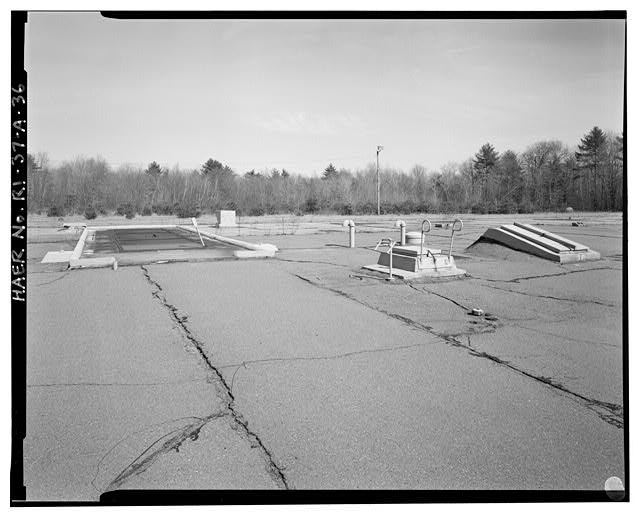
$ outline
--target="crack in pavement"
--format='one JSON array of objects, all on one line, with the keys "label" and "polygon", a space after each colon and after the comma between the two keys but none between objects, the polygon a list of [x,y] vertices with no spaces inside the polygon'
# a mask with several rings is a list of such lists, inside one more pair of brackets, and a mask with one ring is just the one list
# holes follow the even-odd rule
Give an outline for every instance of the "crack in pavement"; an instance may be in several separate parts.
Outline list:
[{"label": "crack in pavement", "polygon": [[481,280],[490,282],[507,283],[520,283],[521,281],[525,281],[533,279],[561,276],[578,273],[603,270],[608,270],[619,271],[620,269],[612,267],[594,267],[596,268],[583,269],[568,271],[567,272],[528,276],[516,278],[513,278],[509,280],[494,279],[488,278],[483,278],[476,276],[474,276],[467,272],[468,277],[472,279]]},{"label": "crack in pavement", "polygon": [[172,450],[178,452],[181,445],[188,439],[195,441],[198,439],[200,432],[205,425],[211,421],[228,415],[230,414],[226,412],[212,414],[184,427],[175,429],[163,435],[154,441],[147,447],[109,483],[104,492],[116,489],[124,483],[129,478],[139,474],[146,470],[162,455]]},{"label": "crack in pavement", "polygon": [[597,346],[603,346],[615,348],[619,348],[619,346],[610,343],[590,341],[590,340],[574,338],[563,335],[534,328],[520,325],[521,324],[511,323],[510,326],[515,327],[549,336],[564,340],[592,345]]},{"label": "crack in pavement", "polygon": [[274,363],[302,361],[335,360],[359,355],[382,352],[391,352],[418,347],[424,346],[429,344],[423,342],[413,344],[385,347],[374,349],[361,350],[323,356],[309,356],[273,358],[258,359],[252,360],[244,360],[240,363],[228,364],[217,367],[220,369],[237,368],[232,377],[231,386],[232,389],[236,373],[240,368],[244,368],[248,370],[246,366],[249,364]]},{"label": "crack in pavement", "polygon": [[[179,451],[179,447],[189,438],[193,440],[197,439],[201,428],[207,423],[215,418],[223,416],[217,413],[205,418],[191,416],[171,419],[155,424],[150,425],[126,435],[113,445],[99,460],[91,482],[92,487],[99,493],[113,489],[120,485],[128,478],[141,473],[148,469],[157,458],[171,450]],[[178,423],[179,427],[172,429],[158,437],[131,461],[124,469],[117,473],[115,478],[110,478],[109,474],[113,474],[109,468],[103,470],[103,466],[109,467],[109,461],[105,461],[113,453],[117,453],[113,459],[118,460],[117,449],[126,442],[154,428]],[[185,421],[190,421],[185,425]]]},{"label": "crack in pavement", "polygon": [[[420,323],[402,315],[390,312],[361,300],[340,290],[324,286],[305,277],[294,273],[293,275],[306,282],[316,287],[327,290],[374,310],[401,321],[410,326],[441,338],[450,345],[467,350],[470,355],[486,359],[546,385],[555,390],[561,392],[594,412],[604,421],[618,428],[622,428],[624,424],[623,408],[619,405],[590,398],[569,389],[547,377],[537,375],[520,368],[506,360],[477,349],[471,346],[469,337],[466,344],[457,338],[461,336],[468,336],[475,333],[464,332],[451,334],[438,332],[431,327]],[[494,324],[493,331],[497,328]]]},{"label": "crack in pavement", "polygon": [[561,301],[572,302],[580,304],[585,304],[589,303],[613,308],[620,308],[620,306],[595,300],[580,299],[566,298],[557,297],[548,295],[536,294],[495,286],[480,283],[481,286],[498,290],[524,295],[531,297],[551,299]]},{"label": "crack in pavement", "polygon": [[118,382],[111,383],[89,382],[65,383],[30,384],[26,388],[62,387],[83,387],[87,386],[108,387],[134,387],[157,386],[174,385],[195,382],[203,382],[208,380],[205,378],[195,378],[197,379],[169,381],[151,382],[129,383],[116,383]]},{"label": "crack in pavement", "polygon": [[[71,274],[71,270],[70,272],[67,266],[66,268],[59,268],[51,270],[38,270],[38,271],[31,269],[28,270],[27,273],[28,276],[34,275],[47,274],[58,274],[62,272],[66,274]],[[27,261],[28,266],[32,260],[30,258]],[[34,261],[39,264],[38,258],[35,258]],[[44,266],[51,265],[55,265],[53,264],[41,264]]]},{"label": "crack in pavement", "polygon": [[587,397],[581,394],[568,389],[562,384],[552,380],[552,378],[537,375],[517,367],[509,362],[498,357],[485,352],[473,350],[469,353],[473,356],[486,358],[500,365],[505,366],[521,374],[533,379],[580,400],[585,406],[593,411],[604,421],[618,428],[624,427],[623,407],[619,405],[602,401]]},{"label": "crack in pavement", "polygon": [[437,296],[450,302],[463,309],[469,313],[472,309],[472,308],[461,304],[453,299],[443,295],[427,289],[423,288],[419,288],[408,282],[405,283],[412,289],[427,295],[430,294]]},{"label": "crack in pavement", "polygon": [[248,421],[244,419],[234,404],[235,400],[231,389],[217,367],[213,363],[205,352],[202,342],[197,339],[186,324],[187,316],[180,314],[178,308],[169,303],[160,284],[151,277],[147,268],[143,264],[141,268],[146,279],[153,288],[152,294],[168,312],[175,325],[179,328],[182,334],[193,346],[209,369],[213,372],[215,380],[222,390],[225,397],[221,397],[225,402],[226,413],[234,423],[235,429],[240,431],[249,442],[252,447],[260,448],[269,474],[279,487],[286,489],[290,488],[282,469],[275,461],[274,457],[257,434],[249,429]]},{"label": "crack in pavement", "polygon": [[287,259],[276,256],[275,260],[286,262],[296,263],[311,264],[319,264],[328,265],[336,267],[347,268],[351,269],[351,266],[343,264],[338,264],[334,262],[319,261],[307,260],[301,260]]},{"label": "crack in pavement", "polygon": [[48,285],[61,280],[65,278],[71,274],[69,273],[71,272],[67,271],[59,277],[49,281],[41,283],[34,285],[37,287]]},{"label": "crack in pavement", "polygon": [[[468,335],[472,334],[489,333],[494,333],[498,328],[503,326],[504,324],[499,322],[497,317],[493,314],[489,312],[485,312],[478,316],[472,314],[473,308],[462,304],[449,297],[424,288],[419,288],[408,282],[405,283],[410,288],[420,293],[427,295],[431,294],[446,300],[458,306],[468,314],[474,316],[468,320],[468,323],[473,325],[471,328],[465,331],[459,332],[454,335],[456,337],[464,335],[469,339]],[[470,345],[470,340],[468,340],[468,345]]]},{"label": "crack in pavement", "polygon": [[317,287],[327,290],[356,302],[366,307],[374,310],[401,321],[419,330],[428,332],[455,344],[460,346],[461,342],[456,337],[476,334],[481,333],[494,332],[499,325],[493,322],[483,322],[483,318],[475,318],[469,322],[473,325],[469,329],[454,333],[440,332],[436,331],[433,327],[422,324],[402,315],[390,312],[361,300],[343,291],[319,284],[303,276],[294,273],[293,275],[300,279]]}]

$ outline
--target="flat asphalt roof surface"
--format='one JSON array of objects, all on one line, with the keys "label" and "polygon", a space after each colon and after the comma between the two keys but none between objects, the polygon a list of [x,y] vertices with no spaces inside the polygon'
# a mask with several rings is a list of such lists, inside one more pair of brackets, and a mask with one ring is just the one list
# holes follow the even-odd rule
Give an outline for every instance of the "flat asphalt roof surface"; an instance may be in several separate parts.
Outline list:
[{"label": "flat asphalt roof surface", "polygon": [[[381,237],[398,237],[391,218],[361,220],[353,250],[339,218],[257,220],[219,233],[253,242],[269,242],[280,248],[274,259],[134,265],[119,268],[67,271],[62,264],[39,264],[46,250],[71,249],[79,237],[46,226],[45,219],[33,218],[29,244],[27,355],[27,436],[24,443],[24,479],[29,500],[98,500],[102,492],[117,489],[253,489],[602,490],[609,476],[624,478],[622,351],[622,227],[620,214],[584,215],[584,226],[572,226],[566,215],[466,216],[463,234],[455,239],[453,254],[469,277],[443,282],[389,282],[361,268],[378,260],[372,248]],[[464,251],[486,228],[515,220],[536,224],[602,253],[599,261],[563,265],[498,248],[473,253]],[[436,232],[430,240],[434,247],[448,248],[448,234]],[[471,308],[483,308],[485,317],[468,315]],[[414,217],[406,223],[416,230],[421,218]]]}]

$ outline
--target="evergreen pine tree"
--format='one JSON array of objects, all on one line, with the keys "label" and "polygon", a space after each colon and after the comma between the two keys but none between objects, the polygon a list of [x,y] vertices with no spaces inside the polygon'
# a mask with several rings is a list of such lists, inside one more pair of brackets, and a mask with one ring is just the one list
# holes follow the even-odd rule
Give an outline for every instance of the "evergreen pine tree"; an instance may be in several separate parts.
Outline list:
[{"label": "evergreen pine tree", "polygon": [[490,143],[486,143],[481,148],[479,152],[475,154],[473,161],[473,167],[475,171],[475,177],[481,186],[481,191],[483,202],[486,198],[487,183],[491,172],[496,166],[499,156],[495,149]]},{"label": "evergreen pine tree", "polygon": [[324,180],[330,180],[337,177],[338,174],[336,169],[335,168],[331,162],[328,167],[324,170],[322,178]]},{"label": "evergreen pine tree", "polygon": [[596,126],[582,139],[580,144],[576,153],[576,158],[580,169],[586,172],[587,182],[589,185],[591,200],[591,205],[595,210],[597,207],[597,181],[604,166],[603,160],[606,141],[606,137],[602,130]]}]

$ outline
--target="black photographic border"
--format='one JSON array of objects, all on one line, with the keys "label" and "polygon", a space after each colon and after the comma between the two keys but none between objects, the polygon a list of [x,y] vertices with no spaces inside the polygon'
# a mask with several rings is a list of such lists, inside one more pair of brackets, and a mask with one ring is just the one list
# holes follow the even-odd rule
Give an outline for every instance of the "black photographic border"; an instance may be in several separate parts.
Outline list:
[{"label": "black photographic border", "polygon": [[[595,502],[612,502],[606,491],[528,490],[285,490],[281,491],[253,490],[119,490],[102,494],[99,502],[71,501],[27,501],[23,475],[23,441],[26,435],[26,333],[27,313],[26,290],[27,284],[26,159],[27,149],[27,75],[24,65],[25,31],[29,11],[11,11],[11,245],[11,366],[11,398],[12,442],[10,482],[10,506],[157,505],[262,505],[285,504],[396,504],[419,503],[486,503]],[[626,21],[628,12],[621,10],[581,11],[350,11],[101,11],[103,17],[115,19],[164,19],[168,20],[211,19],[223,20],[236,19],[313,19],[388,20],[411,19],[429,20],[462,19],[518,20],[527,19],[555,20],[560,19],[617,19]],[[630,497],[629,458],[628,264],[627,115],[627,73],[626,26],[625,35],[623,122],[623,331],[623,380],[625,475],[625,494],[622,500],[628,502]]]}]

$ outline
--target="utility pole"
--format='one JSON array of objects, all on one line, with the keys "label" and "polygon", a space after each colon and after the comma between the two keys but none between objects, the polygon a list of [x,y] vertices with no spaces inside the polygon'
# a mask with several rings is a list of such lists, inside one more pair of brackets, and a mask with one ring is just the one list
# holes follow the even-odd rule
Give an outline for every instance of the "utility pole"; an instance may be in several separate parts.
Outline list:
[{"label": "utility pole", "polygon": [[377,147],[376,160],[376,172],[377,194],[377,215],[380,215],[380,189],[379,166],[379,153],[385,148],[382,146],[378,145]]}]

